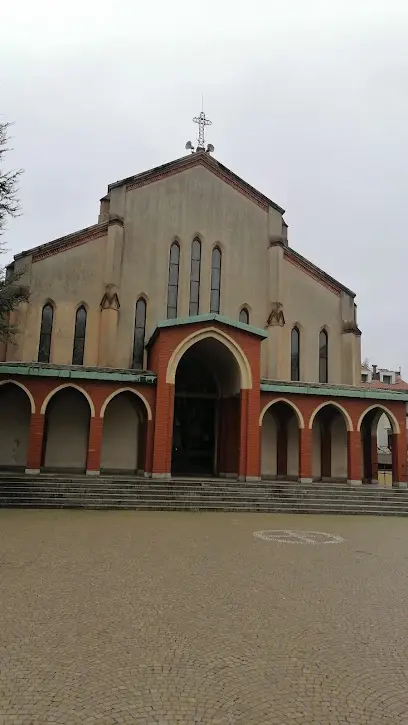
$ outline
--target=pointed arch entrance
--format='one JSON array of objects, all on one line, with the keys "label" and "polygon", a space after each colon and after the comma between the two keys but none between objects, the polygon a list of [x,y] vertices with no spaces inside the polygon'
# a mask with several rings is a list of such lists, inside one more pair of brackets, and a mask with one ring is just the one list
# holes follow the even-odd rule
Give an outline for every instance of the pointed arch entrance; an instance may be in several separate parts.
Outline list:
[{"label": "pointed arch entrance", "polygon": [[202,476],[237,475],[239,462],[240,405],[241,381],[240,367],[234,354],[221,340],[210,335],[192,344],[182,355],[177,364],[175,375],[175,386],[171,470],[172,475]]}]

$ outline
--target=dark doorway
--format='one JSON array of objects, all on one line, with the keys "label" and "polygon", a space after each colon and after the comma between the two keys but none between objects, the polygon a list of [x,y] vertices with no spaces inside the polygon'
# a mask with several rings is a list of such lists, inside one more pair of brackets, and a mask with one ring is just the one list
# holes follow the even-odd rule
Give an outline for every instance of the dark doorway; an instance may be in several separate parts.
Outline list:
[{"label": "dark doorway", "polygon": [[173,433],[172,462],[172,474],[197,476],[206,475],[215,475],[215,453],[218,395],[218,389],[214,376],[200,355],[192,347],[183,357],[179,364],[176,375]]}]

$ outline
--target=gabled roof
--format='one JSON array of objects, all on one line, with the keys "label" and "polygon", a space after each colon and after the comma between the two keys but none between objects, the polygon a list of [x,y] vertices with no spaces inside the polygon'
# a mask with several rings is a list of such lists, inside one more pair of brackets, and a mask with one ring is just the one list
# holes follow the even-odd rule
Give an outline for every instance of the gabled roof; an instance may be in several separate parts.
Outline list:
[{"label": "gabled roof", "polygon": [[151,169],[133,176],[115,182],[108,185],[108,192],[115,188],[125,185],[128,190],[139,188],[146,185],[197,166],[203,166],[213,173],[219,178],[231,186],[258,205],[266,211],[271,207],[283,214],[285,210],[245,181],[205,151],[199,151]]},{"label": "gabled roof", "polygon": [[158,323],[153,332],[145,347],[147,348],[152,345],[158,334],[161,329],[192,324],[197,324],[210,322],[214,322],[234,328],[255,336],[257,336],[262,339],[266,339],[268,335],[263,329],[252,326],[222,315],[214,313],[210,313],[182,318],[176,318],[163,320]]}]

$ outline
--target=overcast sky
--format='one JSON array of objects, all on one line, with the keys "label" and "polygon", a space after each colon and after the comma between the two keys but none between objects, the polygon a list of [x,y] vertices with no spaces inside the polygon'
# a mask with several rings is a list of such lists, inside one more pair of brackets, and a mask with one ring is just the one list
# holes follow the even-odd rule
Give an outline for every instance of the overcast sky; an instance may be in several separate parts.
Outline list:
[{"label": "overcast sky", "polygon": [[0,33],[0,110],[3,120],[15,121],[9,165],[26,169],[21,184],[22,216],[10,224],[6,242],[12,254],[97,222],[99,199],[109,183],[183,155],[185,142],[197,132],[190,119],[200,111],[203,92],[206,114],[214,121],[207,138],[216,146],[215,157],[286,209],[290,245],[357,293],[358,321],[363,331],[363,354],[382,367],[400,367],[408,376],[407,288],[408,284],[407,213],[408,187],[408,3],[404,0],[224,0],[197,2],[178,0],[69,0],[6,0],[2,3]]}]

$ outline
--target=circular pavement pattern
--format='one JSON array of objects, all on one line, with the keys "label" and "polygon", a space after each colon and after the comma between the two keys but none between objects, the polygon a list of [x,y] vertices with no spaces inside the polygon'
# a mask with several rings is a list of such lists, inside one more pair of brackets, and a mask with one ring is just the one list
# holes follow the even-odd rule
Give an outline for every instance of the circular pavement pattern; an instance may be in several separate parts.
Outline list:
[{"label": "circular pavement pattern", "polygon": [[[408,531],[405,519],[366,517],[160,513],[85,511],[0,511],[0,725],[301,725],[406,725],[408,721],[408,647],[406,605],[408,594]],[[295,554],[292,546],[267,546],[253,536],[254,531],[300,534],[315,543],[320,528],[329,536],[343,538],[342,546],[299,545]]]},{"label": "circular pavement pattern", "polygon": [[280,543],[297,544],[336,544],[341,543],[345,540],[340,536],[324,532],[314,531],[305,531],[286,529],[275,529],[273,530],[263,530],[254,532],[254,536],[261,539]]}]

